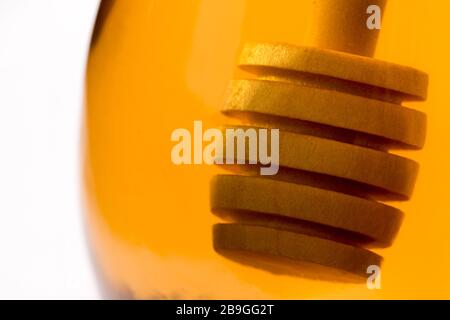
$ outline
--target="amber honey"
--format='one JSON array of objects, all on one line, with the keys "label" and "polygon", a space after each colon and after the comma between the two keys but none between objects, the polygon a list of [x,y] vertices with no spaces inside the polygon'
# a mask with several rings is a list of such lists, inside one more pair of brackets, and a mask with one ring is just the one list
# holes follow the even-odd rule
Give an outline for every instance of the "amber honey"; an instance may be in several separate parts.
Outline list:
[{"label": "amber honey", "polygon": [[416,153],[401,153],[423,164],[412,202],[391,204],[405,211],[406,218],[395,245],[389,249],[376,251],[385,256],[380,290],[368,290],[364,284],[352,284],[273,274],[257,268],[242,265],[218,255],[212,247],[212,225],[220,221],[209,212],[209,182],[214,175],[223,172],[220,168],[206,165],[174,166],[170,159],[173,142],[169,139],[174,129],[189,127],[198,119],[211,128],[231,121],[220,114],[230,80],[246,74],[237,68],[238,57],[246,42],[282,42],[294,45],[306,45],[313,1],[233,1],[220,2],[214,1],[103,1],[92,43],[87,72],[85,138],[85,175],[88,230],[96,264],[109,293],[139,298],[371,298],[448,297],[450,280],[446,272],[450,263],[446,230],[448,206],[445,202],[445,182],[450,173],[444,164],[447,156],[445,136],[449,129],[445,122],[447,94],[444,85],[450,66],[445,58],[449,50],[446,43],[435,31],[446,31],[445,14],[446,2],[441,1],[439,6],[418,1],[392,1],[385,12],[383,26],[376,57],[426,70],[432,79],[428,103],[420,105],[410,104],[427,112],[430,118],[428,144],[423,152]]}]

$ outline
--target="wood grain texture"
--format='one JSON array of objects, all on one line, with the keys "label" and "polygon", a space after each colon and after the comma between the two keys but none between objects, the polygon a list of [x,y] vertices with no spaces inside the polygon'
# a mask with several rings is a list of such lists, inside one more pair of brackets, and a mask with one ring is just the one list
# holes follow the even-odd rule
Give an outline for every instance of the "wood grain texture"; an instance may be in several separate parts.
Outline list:
[{"label": "wood grain texture", "polygon": [[258,226],[254,226],[242,224],[216,224],[213,228],[213,242],[215,250],[226,257],[247,265],[253,266],[277,274],[289,275],[331,280],[365,281],[367,277],[367,268],[372,265],[380,266],[383,260],[379,255],[364,249],[328,240],[297,233]]},{"label": "wood grain texture", "polygon": [[386,0],[321,0],[314,2],[313,16],[310,29],[306,41],[311,46],[356,54],[366,56],[373,56],[376,47],[379,34],[379,29],[371,30],[367,28],[366,22],[368,17],[367,8],[371,5],[377,5],[381,9],[383,17]]},{"label": "wood grain texture", "polygon": [[310,122],[340,128],[370,135],[376,140],[384,139],[381,143],[388,149],[393,148],[408,148],[419,149],[423,147],[425,139],[427,119],[425,113],[390,103],[334,91],[271,81],[254,80],[233,80],[229,87],[226,102],[222,109],[225,114],[237,116],[246,116],[241,113],[249,113],[260,114]]},{"label": "wood grain texture", "polygon": [[374,247],[387,247],[391,244],[397,233],[403,218],[402,212],[392,207],[376,202],[327,190],[296,184],[258,177],[227,175],[214,176],[211,182],[210,204],[212,212],[225,219],[239,222],[250,221],[254,224],[262,225],[319,236],[326,238],[340,240],[345,242]]},{"label": "wood grain texture", "polygon": [[[385,192],[387,197],[398,200],[408,200],[412,194],[417,176],[419,165],[414,161],[400,156],[336,141],[284,131],[279,131],[279,165],[290,169],[308,171],[340,178],[374,187]],[[251,129],[258,130],[262,128],[255,126],[227,126],[221,129],[226,140],[226,129],[240,129],[244,130]]]},{"label": "wood grain texture", "polygon": [[335,78],[389,90],[396,92],[402,96],[402,100],[425,100],[427,96],[428,80],[428,74],[413,68],[352,54],[318,48],[294,46],[286,44],[274,43],[248,43],[244,47],[238,64],[244,69],[256,72],[258,68],[263,67],[299,72]]}]

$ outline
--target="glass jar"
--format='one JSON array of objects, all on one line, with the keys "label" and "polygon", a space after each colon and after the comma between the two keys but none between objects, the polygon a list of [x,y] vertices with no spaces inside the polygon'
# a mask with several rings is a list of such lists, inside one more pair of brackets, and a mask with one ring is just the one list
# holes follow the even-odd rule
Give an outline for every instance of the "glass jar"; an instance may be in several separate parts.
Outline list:
[{"label": "glass jar", "polygon": [[[230,0],[224,1],[202,0],[139,0],[127,1],[103,0],[100,9],[92,40],[87,71],[85,120],[83,134],[86,220],[92,254],[105,294],[110,297],[140,298],[252,298],[286,299],[307,298],[405,298],[449,297],[450,281],[447,270],[450,264],[445,226],[450,206],[439,199],[445,199],[446,181],[450,174],[440,163],[450,156],[441,150],[448,141],[434,140],[450,130],[443,117],[434,118],[428,132],[429,144],[425,150],[417,153],[399,152],[422,163],[421,175],[412,202],[393,204],[406,212],[406,218],[397,240],[392,248],[376,251],[385,257],[381,290],[369,290],[366,285],[324,281],[271,273],[261,269],[239,264],[216,253],[212,244],[212,226],[219,221],[209,210],[209,183],[214,175],[222,172],[222,168],[205,164],[178,166],[171,161],[173,131],[179,128],[193,129],[194,120],[202,120],[204,128],[214,128],[233,121],[220,113],[230,80],[248,76],[237,65],[239,55],[245,42],[273,42],[300,45],[310,44],[305,36],[312,22],[313,0]],[[434,2],[398,0],[390,2],[383,17],[383,27],[376,54],[377,58],[427,70],[432,80],[426,110],[430,116],[443,111],[447,94],[443,84],[450,70],[448,61],[449,46],[440,35],[449,30],[445,20],[450,4],[441,0],[439,9]]]}]

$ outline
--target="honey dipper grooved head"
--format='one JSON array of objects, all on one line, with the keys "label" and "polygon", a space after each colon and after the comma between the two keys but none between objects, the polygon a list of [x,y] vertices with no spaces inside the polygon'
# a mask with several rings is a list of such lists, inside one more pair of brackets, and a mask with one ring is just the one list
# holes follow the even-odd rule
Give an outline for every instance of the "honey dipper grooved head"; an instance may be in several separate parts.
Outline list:
[{"label": "honey dipper grooved head", "polygon": [[423,101],[427,99],[428,75],[420,70],[372,58],[375,50],[379,33],[378,25],[373,30],[368,22],[372,15],[381,19],[387,0],[314,0],[315,14],[306,47],[280,43],[248,43],[244,46],[238,63],[240,68],[253,74],[253,78],[232,80],[222,112],[229,116],[241,119],[243,124],[223,127],[224,138],[228,129],[253,130],[277,128],[276,161],[279,166],[276,176],[265,178],[251,176],[260,165],[250,166],[250,146],[243,146],[241,156],[245,161],[239,165],[225,167],[237,175],[216,176],[211,183],[210,210],[227,223],[213,226],[213,248],[220,254],[239,263],[277,274],[306,277],[325,280],[346,280],[349,274],[366,281],[369,266],[380,266],[382,258],[368,248],[390,246],[401,224],[402,212],[377,201],[408,200],[412,194],[418,170],[418,164],[412,160],[390,153],[389,149],[422,149],[425,139],[426,117],[424,113],[401,106],[404,101]]}]

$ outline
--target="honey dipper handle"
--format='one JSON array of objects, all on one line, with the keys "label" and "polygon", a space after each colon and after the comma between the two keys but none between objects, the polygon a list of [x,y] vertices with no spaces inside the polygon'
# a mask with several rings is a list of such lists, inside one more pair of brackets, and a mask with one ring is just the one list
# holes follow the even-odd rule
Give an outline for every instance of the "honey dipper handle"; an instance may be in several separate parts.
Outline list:
[{"label": "honey dipper handle", "polygon": [[314,14],[307,40],[308,44],[316,47],[372,57],[375,51],[379,33],[379,29],[369,29],[367,26],[367,19],[372,15],[367,13],[368,6],[377,5],[381,10],[382,17],[387,0],[314,0]]}]

